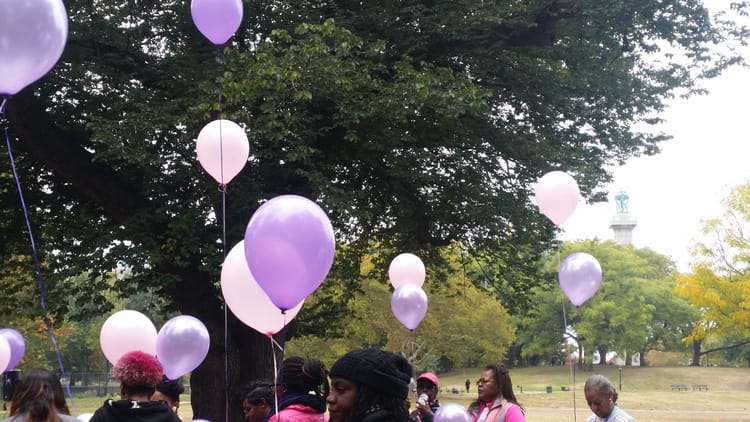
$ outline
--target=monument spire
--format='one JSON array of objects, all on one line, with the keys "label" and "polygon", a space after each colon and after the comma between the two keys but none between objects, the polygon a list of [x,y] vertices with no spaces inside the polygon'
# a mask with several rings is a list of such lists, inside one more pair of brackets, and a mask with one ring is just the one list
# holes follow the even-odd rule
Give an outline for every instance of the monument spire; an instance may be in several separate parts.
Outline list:
[{"label": "monument spire", "polygon": [[632,233],[637,223],[636,219],[629,213],[629,195],[624,191],[619,191],[615,196],[616,213],[610,220],[610,227],[614,233],[614,241],[619,244],[632,244]]}]

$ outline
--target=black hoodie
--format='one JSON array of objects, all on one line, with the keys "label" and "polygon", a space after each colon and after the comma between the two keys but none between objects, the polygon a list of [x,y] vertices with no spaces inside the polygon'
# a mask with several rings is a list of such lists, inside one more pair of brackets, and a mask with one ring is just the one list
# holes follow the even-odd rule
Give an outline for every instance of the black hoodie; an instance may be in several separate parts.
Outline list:
[{"label": "black hoodie", "polygon": [[115,401],[110,399],[105,401],[103,406],[98,409],[88,422],[180,422],[180,420],[164,401],[151,401],[147,402],[130,400],[121,400]]}]

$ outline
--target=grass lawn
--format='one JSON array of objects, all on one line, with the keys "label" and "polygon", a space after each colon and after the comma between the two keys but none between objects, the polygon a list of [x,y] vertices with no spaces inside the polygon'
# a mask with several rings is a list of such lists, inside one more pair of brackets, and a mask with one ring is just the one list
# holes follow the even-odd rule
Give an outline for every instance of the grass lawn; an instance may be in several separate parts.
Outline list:
[{"label": "grass lawn", "polygon": [[[583,421],[591,414],[583,394],[583,385],[587,377],[596,373],[601,373],[610,379],[619,393],[618,404],[640,422],[691,421],[750,422],[750,368],[686,367],[623,367],[609,366],[601,367],[595,366],[593,371],[576,370],[574,374],[568,367],[525,368],[511,369],[510,373],[518,400],[526,408],[528,422]],[[474,382],[479,376],[481,369],[469,369],[441,375],[441,386],[447,388],[441,394],[441,401],[467,404],[476,397],[476,385],[472,383],[469,396],[465,394],[464,383],[467,378]],[[689,391],[671,391],[670,384],[686,384]],[[692,384],[708,384],[709,391],[693,391]],[[463,392],[457,395],[449,393],[452,386]],[[545,393],[548,386],[552,387],[553,393]],[[562,391],[562,387],[567,387],[571,391]]]},{"label": "grass lawn", "polygon": [[[750,422],[750,368],[686,367],[622,367],[621,378],[619,368],[611,366],[601,367],[595,366],[593,371],[577,371],[573,374],[568,367],[521,368],[510,370],[518,401],[526,408],[527,422],[582,422],[591,414],[583,396],[582,387],[587,377],[595,373],[601,373],[608,377],[619,391],[619,405],[639,422]],[[440,375],[442,391],[439,396],[441,403],[454,402],[467,406],[476,396],[476,381],[481,371],[478,367]],[[103,403],[104,397],[76,397],[72,413],[76,415],[92,412]],[[184,422],[191,421],[192,413],[189,403],[189,396],[183,396],[179,414]],[[689,391],[671,391],[670,384],[686,384]],[[692,384],[708,384],[709,391],[692,391]],[[471,380],[470,394],[465,393],[464,383],[467,378]],[[451,387],[459,388],[460,394],[450,394]],[[552,393],[546,393],[547,386],[552,387]],[[0,417],[6,417],[8,412],[0,412]],[[563,391],[561,387],[567,387],[570,391]]]}]

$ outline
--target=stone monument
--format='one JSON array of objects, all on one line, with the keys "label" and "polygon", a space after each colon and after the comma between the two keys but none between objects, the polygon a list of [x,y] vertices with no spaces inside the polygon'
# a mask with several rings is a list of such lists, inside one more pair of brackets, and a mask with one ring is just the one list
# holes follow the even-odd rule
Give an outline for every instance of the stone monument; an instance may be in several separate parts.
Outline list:
[{"label": "stone monument", "polygon": [[636,219],[629,213],[629,196],[625,191],[620,191],[615,196],[616,214],[610,219],[610,227],[614,233],[614,241],[619,244],[632,244],[632,233],[637,223]]}]

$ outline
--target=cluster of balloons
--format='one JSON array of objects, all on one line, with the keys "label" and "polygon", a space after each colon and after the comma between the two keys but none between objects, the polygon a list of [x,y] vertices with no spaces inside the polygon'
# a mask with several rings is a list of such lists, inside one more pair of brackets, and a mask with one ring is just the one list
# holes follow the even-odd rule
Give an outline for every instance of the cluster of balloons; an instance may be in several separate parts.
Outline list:
[{"label": "cluster of balloons", "polygon": [[0,58],[2,58],[2,72],[0,72],[0,96],[9,96],[17,93],[46,74],[60,58],[67,40],[68,26],[67,14],[62,0],[27,0],[23,2],[16,0],[0,0]]},{"label": "cluster of balloons", "polygon": [[409,330],[413,330],[420,324],[427,312],[428,298],[422,288],[426,274],[424,265],[420,258],[413,254],[403,253],[394,258],[389,267],[389,279],[395,289],[391,298],[391,309],[395,317]]},{"label": "cluster of balloons", "polygon": [[[249,157],[249,144],[248,139],[243,128],[230,120],[218,119],[207,124],[198,134],[196,149],[198,159],[203,169],[223,186],[233,179],[244,167]],[[240,26],[243,15],[243,9],[242,0],[191,0],[191,16],[195,25],[204,36],[215,45],[220,46],[226,43],[234,34]]]},{"label": "cluster of balloons", "polygon": [[190,372],[200,365],[207,355],[210,344],[210,337],[207,329],[201,321],[191,315],[182,315],[174,317],[167,321],[158,332],[149,318],[141,313],[133,310],[124,310],[115,313],[108,317],[100,331],[100,344],[103,352],[108,361],[114,365],[124,354],[134,350],[139,350],[156,356],[164,368],[165,374],[169,379],[176,379]]},{"label": "cluster of balloons", "polygon": [[[226,305],[239,320],[268,337],[278,332],[297,315],[306,297],[319,287],[329,272],[334,259],[335,243],[333,228],[326,214],[315,202],[298,195],[283,195],[270,200],[257,209],[249,221],[243,241],[235,245],[226,257],[221,270],[221,287]],[[203,169],[223,187],[245,167],[249,157],[249,141],[244,129],[230,120],[220,119],[208,123],[199,133],[196,145],[197,157]],[[198,30],[213,44],[220,46],[227,42],[239,28],[243,14],[242,0],[191,0],[191,16]]]},{"label": "cluster of balloons", "polygon": [[[577,183],[574,178],[562,171],[553,171],[546,174],[540,179],[535,188],[535,198],[540,211],[559,227],[573,214],[580,200],[580,191]],[[576,307],[580,306],[597,292],[600,286],[602,277],[602,270],[598,261],[592,255],[582,252],[570,254],[561,264],[558,273],[558,278],[562,291]]]},{"label": "cluster of balloons", "polygon": [[226,304],[236,317],[249,326],[260,332],[269,336],[278,332],[295,317],[305,299],[321,285],[331,268],[335,253],[335,239],[332,225],[327,215],[315,202],[299,195],[282,195],[269,200],[257,209],[247,225],[244,240],[235,245],[224,261],[221,276],[221,287]]}]

